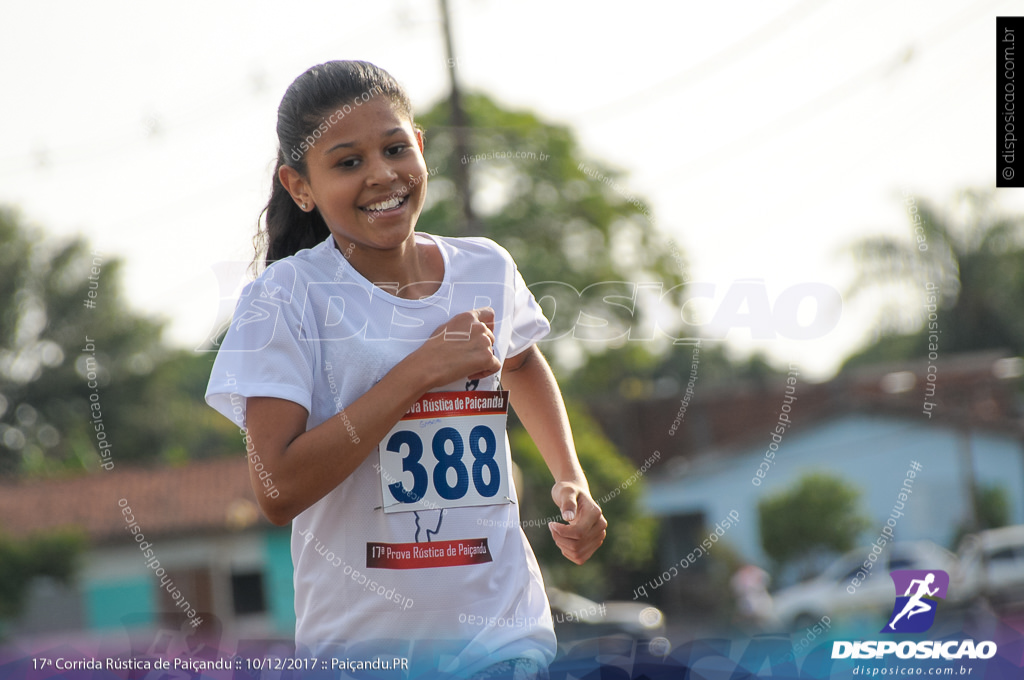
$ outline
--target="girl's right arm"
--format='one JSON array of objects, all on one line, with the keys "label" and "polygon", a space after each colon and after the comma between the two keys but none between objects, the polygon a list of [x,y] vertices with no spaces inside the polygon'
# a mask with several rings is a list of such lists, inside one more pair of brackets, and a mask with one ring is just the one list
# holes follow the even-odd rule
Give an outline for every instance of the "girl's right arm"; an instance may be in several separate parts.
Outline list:
[{"label": "girl's right arm", "polygon": [[[492,375],[502,367],[493,353],[493,309],[483,308],[460,314],[438,328],[429,340],[398,364],[367,392],[337,415],[306,431],[308,413],[304,407],[291,401],[269,397],[249,397],[246,404],[247,429],[254,448],[249,454],[251,481],[261,508],[269,520],[276,525],[284,525],[323,497],[352,474],[415,402],[427,391],[465,377],[475,379]],[[261,461],[273,484],[280,492],[274,499],[262,493],[264,486],[255,468],[256,461]]]}]

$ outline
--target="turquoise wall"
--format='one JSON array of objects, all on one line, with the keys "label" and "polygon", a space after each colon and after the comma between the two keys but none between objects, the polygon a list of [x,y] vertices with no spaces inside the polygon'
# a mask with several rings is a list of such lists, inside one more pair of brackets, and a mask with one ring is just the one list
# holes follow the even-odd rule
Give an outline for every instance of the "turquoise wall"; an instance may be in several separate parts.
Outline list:
[{"label": "turquoise wall", "polygon": [[295,625],[293,570],[290,549],[291,530],[275,530],[267,533],[264,544],[265,554],[265,579],[268,602],[269,615],[275,630],[283,635],[294,636]]},{"label": "turquoise wall", "polygon": [[85,589],[86,613],[88,628],[92,630],[118,629],[123,630],[127,627],[155,625],[156,621],[155,611],[156,607],[155,592],[151,578],[148,574],[134,578],[103,581],[93,581],[86,584]]}]

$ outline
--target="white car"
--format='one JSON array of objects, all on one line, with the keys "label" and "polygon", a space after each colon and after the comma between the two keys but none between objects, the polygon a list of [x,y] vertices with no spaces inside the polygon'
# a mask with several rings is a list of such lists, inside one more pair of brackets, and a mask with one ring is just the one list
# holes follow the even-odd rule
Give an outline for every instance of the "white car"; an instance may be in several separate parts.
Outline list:
[{"label": "white car", "polygon": [[[890,571],[905,569],[940,569],[952,574],[957,558],[951,553],[930,541],[888,543],[864,578],[864,562],[871,552],[870,548],[859,548],[838,559],[818,576],[810,580],[778,591],[773,596],[775,617],[785,630],[794,630],[811,627],[826,616],[833,620],[856,616],[885,617],[891,612],[894,602],[894,585],[889,576]],[[859,578],[858,585],[854,584],[854,578]]]},{"label": "white car", "polygon": [[957,600],[972,600],[980,596],[987,596],[994,605],[1003,606],[1024,603],[1024,524],[983,531],[965,537],[958,548],[959,564],[952,576],[950,590]]},{"label": "white car", "polygon": [[580,595],[549,586],[545,589],[549,599],[555,632],[560,642],[570,640],[587,639],[623,633],[635,638],[650,639],[663,636],[665,632],[665,616],[661,610],[642,602],[610,601],[599,604]]}]

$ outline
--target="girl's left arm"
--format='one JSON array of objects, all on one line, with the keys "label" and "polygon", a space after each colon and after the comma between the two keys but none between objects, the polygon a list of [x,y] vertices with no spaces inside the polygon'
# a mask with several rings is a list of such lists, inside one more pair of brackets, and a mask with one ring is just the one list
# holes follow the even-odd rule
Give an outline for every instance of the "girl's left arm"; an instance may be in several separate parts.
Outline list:
[{"label": "girl's left arm", "polygon": [[603,542],[606,535],[607,522],[600,508],[591,496],[588,483],[578,460],[564,403],[550,367],[537,347],[535,345],[504,362],[501,382],[510,393],[509,398],[516,413],[537,446],[555,480],[551,495],[568,525],[552,522],[548,525],[554,540],[565,557],[578,564],[586,562]]}]

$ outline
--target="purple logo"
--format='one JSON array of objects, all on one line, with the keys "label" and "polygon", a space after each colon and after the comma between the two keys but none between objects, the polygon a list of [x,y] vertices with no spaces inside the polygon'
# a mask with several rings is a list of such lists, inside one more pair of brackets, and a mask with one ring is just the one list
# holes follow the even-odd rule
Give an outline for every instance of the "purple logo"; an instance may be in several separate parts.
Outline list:
[{"label": "purple logo", "polygon": [[895,585],[896,595],[894,608],[887,624],[880,632],[885,633],[920,633],[929,629],[934,622],[938,599],[945,599],[949,583],[949,574],[941,570],[897,570],[889,573]]}]

